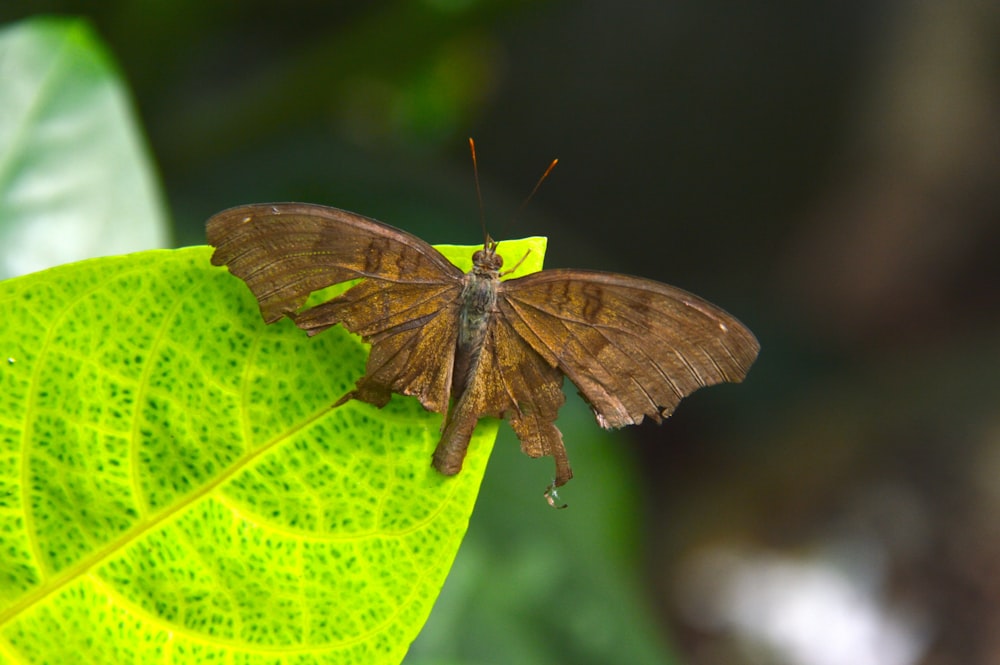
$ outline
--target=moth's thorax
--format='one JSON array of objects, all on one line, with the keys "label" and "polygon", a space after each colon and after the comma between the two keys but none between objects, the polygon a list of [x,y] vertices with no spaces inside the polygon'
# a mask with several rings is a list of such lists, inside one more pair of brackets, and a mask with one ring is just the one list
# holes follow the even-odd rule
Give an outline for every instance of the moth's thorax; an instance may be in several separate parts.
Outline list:
[{"label": "moth's thorax", "polygon": [[459,302],[459,327],[458,344],[461,349],[479,348],[491,315],[495,308],[500,274],[495,270],[482,270],[477,266],[465,276],[464,283]]},{"label": "moth's thorax", "polygon": [[476,371],[483,346],[496,304],[499,279],[499,270],[486,268],[478,263],[465,275],[461,294],[459,300],[457,345],[454,358],[452,392],[456,398],[462,395]]}]

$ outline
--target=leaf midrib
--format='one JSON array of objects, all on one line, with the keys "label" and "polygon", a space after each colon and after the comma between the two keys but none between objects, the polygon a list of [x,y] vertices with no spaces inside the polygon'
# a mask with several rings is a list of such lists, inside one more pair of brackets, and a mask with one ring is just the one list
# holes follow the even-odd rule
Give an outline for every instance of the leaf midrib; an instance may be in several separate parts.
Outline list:
[{"label": "leaf midrib", "polygon": [[[129,545],[213,491],[279,443],[310,426],[334,407],[328,404],[255,449],[251,449],[194,492],[182,497],[153,516],[142,519],[104,547],[59,572],[49,575],[48,579],[0,613],[0,629],[29,608],[43,601]],[[111,280],[98,282],[65,302],[59,313],[53,319],[34,366],[30,384],[37,385],[37,378],[61,321],[82,301],[96,291],[107,288],[108,281],[116,281],[135,274],[144,274],[141,268],[119,272]],[[33,391],[25,408],[24,439],[22,454],[21,484],[23,493],[27,489],[28,458],[27,443],[30,439],[31,419],[35,396]],[[30,548],[41,571],[45,575],[44,559],[33,530],[27,526],[33,522],[30,502],[24,501],[22,508],[25,516],[25,527]],[[184,301],[186,294],[177,297],[170,311],[164,315],[156,338],[158,342],[163,339],[163,330],[171,320],[171,315]],[[154,355],[157,343],[150,347],[150,358]],[[143,401],[136,399],[136,412]],[[193,283],[190,290],[197,289],[197,283]]]},{"label": "leaf midrib", "polygon": [[333,407],[325,406],[308,417],[247,454],[241,459],[232,464],[197,490],[181,498],[155,515],[129,529],[102,549],[55,574],[46,582],[0,613],[0,629],[23,611],[33,606],[64,587],[72,581],[85,575],[88,571],[104,562],[154,528],[168,521],[176,515],[208,494],[243,470],[251,463],[278,444],[313,424]]}]

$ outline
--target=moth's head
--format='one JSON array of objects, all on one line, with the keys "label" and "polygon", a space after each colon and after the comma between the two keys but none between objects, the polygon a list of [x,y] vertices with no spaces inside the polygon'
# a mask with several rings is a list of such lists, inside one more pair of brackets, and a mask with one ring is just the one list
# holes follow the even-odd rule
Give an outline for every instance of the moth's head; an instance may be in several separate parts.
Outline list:
[{"label": "moth's head", "polygon": [[487,236],[484,248],[475,252],[472,257],[474,268],[484,271],[498,272],[503,265],[503,258],[496,253],[497,242]]}]

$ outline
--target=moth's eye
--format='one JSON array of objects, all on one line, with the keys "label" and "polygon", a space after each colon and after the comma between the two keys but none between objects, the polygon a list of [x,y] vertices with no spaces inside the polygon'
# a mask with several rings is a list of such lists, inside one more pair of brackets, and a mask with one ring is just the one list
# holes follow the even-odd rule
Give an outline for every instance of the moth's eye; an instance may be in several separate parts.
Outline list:
[{"label": "moth's eye", "polygon": [[494,255],[494,259],[495,267],[498,269],[502,267],[503,265],[503,258],[499,255]]},{"label": "moth's eye", "polygon": [[473,262],[477,263],[481,261],[482,261],[483,255],[484,254],[483,250],[478,250],[473,254],[472,258]]}]

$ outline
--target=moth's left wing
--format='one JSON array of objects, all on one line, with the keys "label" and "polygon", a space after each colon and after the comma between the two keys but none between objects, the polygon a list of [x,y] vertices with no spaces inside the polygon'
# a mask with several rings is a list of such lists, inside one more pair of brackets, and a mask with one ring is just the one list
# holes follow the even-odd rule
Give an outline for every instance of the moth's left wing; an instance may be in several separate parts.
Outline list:
[{"label": "moth's left wing", "polygon": [[600,425],[608,429],[638,423],[648,416],[657,422],[670,415],[683,397],[703,386],[742,380],[756,357],[760,346],[748,328],[723,310],[683,290],[654,281],[611,273],[574,270],[548,270],[501,283],[497,307],[515,331],[552,366],[560,368],[573,382],[594,411]]},{"label": "moth's left wing", "polygon": [[291,316],[304,304],[309,294],[333,284],[359,278],[375,278],[391,282],[428,285],[433,288],[457,284],[464,274],[425,241],[404,231],[352,212],[326,206],[298,203],[276,203],[241,206],[223,211],[209,219],[206,228],[208,242],[216,248],[212,258],[213,265],[226,265],[232,273],[245,281],[258,300],[263,318],[269,324],[286,315]]},{"label": "moth's left wing", "polygon": [[[270,324],[285,315],[312,335],[339,323],[372,344],[365,376],[349,396],[381,406],[387,402],[391,392],[416,396],[427,409],[443,413],[448,409],[455,342],[455,306],[464,274],[426,242],[406,232],[355,213],[319,205],[288,203],[241,206],[216,214],[207,223],[208,242],[216,247],[212,263],[229,267],[230,272],[244,280],[258,300],[263,318]],[[312,292],[337,283],[360,278],[365,278],[338,297],[299,312]]]}]

